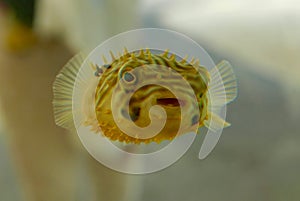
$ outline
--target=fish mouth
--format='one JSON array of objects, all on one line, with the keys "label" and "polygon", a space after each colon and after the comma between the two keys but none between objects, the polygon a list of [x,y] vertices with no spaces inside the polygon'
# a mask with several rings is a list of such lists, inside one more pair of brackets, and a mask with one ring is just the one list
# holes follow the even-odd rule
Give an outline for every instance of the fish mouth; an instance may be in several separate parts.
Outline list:
[{"label": "fish mouth", "polygon": [[185,101],[183,100],[179,100],[175,98],[158,98],[156,101],[158,105],[172,107],[176,107],[183,106],[185,105]]}]

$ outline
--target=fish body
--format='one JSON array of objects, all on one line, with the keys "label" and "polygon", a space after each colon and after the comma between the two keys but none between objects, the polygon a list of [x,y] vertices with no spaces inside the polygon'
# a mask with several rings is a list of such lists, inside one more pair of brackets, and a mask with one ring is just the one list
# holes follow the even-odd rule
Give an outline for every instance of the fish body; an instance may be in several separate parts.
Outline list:
[{"label": "fish body", "polygon": [[[98,82],[96,88],[88,90],[90,86],[88,81],[84,82],[87,88],[87,94],[83,99],[83,105],[94,105],[83,111],[86,117],[82,125],[90,127],[95,133],[99,133],[113,141],[138,144],[154,142],[159,143],[164,140],[171,140],[180,135],[191,132],[197,133],[198,128],[203,126],[210,127],[211,122],[215,122],[215,128],[211,127],[210,129],[216,129],[228,126],[227,122],[213,113],[213,109],[217,108],[234,100],[237,93],[236,79],[229,63],[224,60],[211,71],[200,65],[198,61],[189,62],[185,59],[178,59],[176,55],[171,54],[167,51],[159,53],[153,50],[143,49],[133,52],[129,52],[125,49],[124,54],[116,58],[111,52],[112,62],[101,66],[91,63],[90,67],[93,69]],[[69,128],[73,126],[72,112],[72,95],[75,79],[78,71],[84,60],[82,56],[77,56],[62,69],[54,84],[54,102],[55,119],[57,124]],[[151,128],[158,131],[153,135],[147,135],[147,131],[141,128]],[[164,110],[166,117],[164,122],[160,119],[164,117],[160,109]],[[165,124],[161,127],[162,122]]]}]

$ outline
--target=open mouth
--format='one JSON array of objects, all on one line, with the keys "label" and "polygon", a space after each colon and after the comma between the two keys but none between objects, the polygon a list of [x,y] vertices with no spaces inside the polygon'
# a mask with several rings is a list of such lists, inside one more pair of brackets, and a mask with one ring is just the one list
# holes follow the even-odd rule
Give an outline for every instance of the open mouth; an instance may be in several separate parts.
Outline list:
[{"label": "open mouth", "polygon": [[184,101],[182,100],[178,100],[175,98],[161,98],[157,99],[157,104],[159,105],[172,107],[176,107],[180,106],[181,103],[182,107],[184,105]]}]

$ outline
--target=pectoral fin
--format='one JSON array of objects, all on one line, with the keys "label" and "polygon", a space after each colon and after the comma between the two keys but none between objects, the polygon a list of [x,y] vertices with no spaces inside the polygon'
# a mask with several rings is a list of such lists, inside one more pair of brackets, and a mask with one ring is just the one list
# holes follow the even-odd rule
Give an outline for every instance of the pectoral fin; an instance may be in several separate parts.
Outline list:
[{"label": "pectoral fin", "polygon": [[233,101],[237,96],[237,82],[236,77],[232,68],[232,67],[228,61],[223,60],[215,67],[210,71],[211,79],[210,84],[209,82],[210,96],[212,106],[222,105],[227,104]]},{"label": "pectoral fin", "polygon": [[85,58],[83,52],[74,56],[62,69],[57,76],[53,84],[53,90],[54,96],[53,103],[55,123],[60,126],[67,129],[71,130],[75,129],[74,128],[72,109],[72,98],[74,85],[76,77],[83,62]]},{"label": "pectoral fin", "polygon": [[213,130],[217,130],[231,125],[221,117],[215,114],[221,114],[222,107],[227,104],[233,101],[237,96],[237,83],[235,75],[231,66],[229,62],[224,60],[220,62],[217,66],[210,71],[211,79],[209,86],[209,94],[208,109],[207,120],[204,121],[204,125],[209,128]]}]

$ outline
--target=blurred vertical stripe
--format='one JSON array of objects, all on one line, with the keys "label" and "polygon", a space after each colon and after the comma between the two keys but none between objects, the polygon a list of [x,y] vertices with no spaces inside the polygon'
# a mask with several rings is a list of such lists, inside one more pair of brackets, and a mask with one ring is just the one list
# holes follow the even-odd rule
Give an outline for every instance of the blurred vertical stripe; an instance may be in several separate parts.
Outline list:
[{"label": "blurred vertical stripe", "polygon": [[35,0],[3,0],[12,10],[14,14],[18,21],[28,26],[32,27],[33,26],[35,7]]}]

